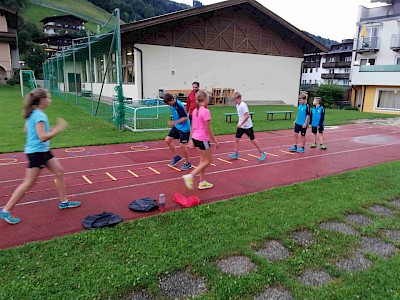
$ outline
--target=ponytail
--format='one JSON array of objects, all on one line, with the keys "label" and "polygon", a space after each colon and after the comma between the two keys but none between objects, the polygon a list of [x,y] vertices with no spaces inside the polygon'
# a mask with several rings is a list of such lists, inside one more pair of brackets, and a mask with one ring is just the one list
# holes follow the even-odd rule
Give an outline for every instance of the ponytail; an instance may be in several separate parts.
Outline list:
[{"label": "ponytail", "polygon": [[207,99],[208,95],[205,91],[201,90],[196,93],[196,106],[197,112],[196,110],[196,115],[198,118],[199,110],[199,109],[202,103]]},{"label": "ponytail", "polygon": [[36,88],[36,89],[32,91],[26,96],[24,100],[23,115],[24,119],[30,118],[29,117],[33,111],[39,104],[41,99],[49,97],[48,96],[48,92],[46,89],[40,88]]}]

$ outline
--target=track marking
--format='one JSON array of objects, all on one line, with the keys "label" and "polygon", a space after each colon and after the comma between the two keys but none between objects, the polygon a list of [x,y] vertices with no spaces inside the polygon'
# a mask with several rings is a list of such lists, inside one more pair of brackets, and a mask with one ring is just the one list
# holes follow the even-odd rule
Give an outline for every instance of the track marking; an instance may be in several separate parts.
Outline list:
[{"label": "track marking", "polygon": [[270,156],[279,157],[279,155],[274,154],[267,152],[265,152],[266,154]]},{"label": "track marking", "polygon": [[[68,175],[77,174],[86,172],[101,171],[107,169],[115,169],[127,167],[135,167],[143,165],[148,165],[150,162],[140,162],[138,163],[128,164],[113,166],[109,166],[105,167],[88,169],[66,172],[63,174]],[[339,138],[335,139],[327,139],[327,142],[335,142],[351,140],[358,137],[365,137],[369,136],[380,135],[381,134],[367,134],[363,135],[359,135],[350,137]],[[288,144],[286,145],[280,145],[268,147],[266,148],[270,149],[275,149],[285,147],[289,147],[294,144]],[[18,178],[16,179],[6,180],[0,181],[0,184],[4,183],[17,182],[24,178]],[[67,159],[84,158],[92,156],[97,156],[95,155],[90,155],[86,156],[80,156],[64,158]],[[152,161],[151,164],[165,163],[170,161],[168,160],[161,160],[157,161]],[[38,176],[43,179],[54,175],[50,174],[46,175]],[[217,155],[224,156],[229,154],[229,152],[218,153]],[[242,152],[249,152],[254,150],[250,149],[248,150],[242,150]],[[26,164],[26,162],[19,162],[14,165],[22,164]],[[386,132],[383,134],[390,134],[393,132]],[[294,153],[286,152],[292,155],[296,155]],[[351,130],[359,130],[360,128],[355,129],[348,129]],[[397,131],[392,134],[400,134]],[[106,154],[100,154],[99,156],[108,155]],[[148,151],[156,150],[154,148]],[[125,151],[130,153],[133,151]],[[108,153],[111,154],[117,154],[115,153]],[[123,151],[118,153],[124,153]],[[367,129],[363,127],[362,129]],[[284,153],[284,151],[280,151]]]},{"label": "track marking", "polygon": [[212,166],[217,166],[215,164],[211,163],[209,164]]},{"label": "track marking", "polygon": [[243,158],[238,157],[240,158],[237,159],[243,161],[248,162],[248,160]]},{"label": "track marking", "polygon": [[76,147],[78,148],[69,148],[65,149],[65,152],[70,153],[79,153],[84,151],[87,149],[80,147]]},{"label": "track marking", "polygon": [[221,158],[217,158],[217,160],[230,164],[232,164],[232,162],[225,160]]},{"label": "track marking", "polygon": [[[0,165],[8,165],[16,163],[18,160],[14,158],[1,158],[0,160]],[[1,162],[2,161],[7,161],[5,162]]]},{"label": "track marking", "polygon": [[138,175],[130,170],[127,170],[130,174],[137,178],[140,177]]},{"label": "track marking", "polygon": [[175,170],[181,172],[179,171],[183,171],[180,169],[175,167],[168,164],[167,165],[167,166]]},{"label": "track marking", "polygon": [[159,175],[160,174],[162,174],[160,172],[151,167],[148,167],[148,169]]},{"label": "track marking", "polygon": [[247,155],[258,159],[259,158],[261,157],[251,154],[247,154]]},{"label": "track marking", "polygon": [[[400,145],[400,143],[391,143],[393,144],[378,145],[376,146],[353,149],[335,152],[325,153],[313,156],[305,156],[288,159],[282,161],[268,162],[264,164],[248,165],[236,168],[226,169],[217,171],[209,172],[208,175],[219,174],[219,173],[230,172],[241,170],[263,167],[270,165],[276,165],[282,163],[288,163],[299,160],[307,160],[319,157],[326,157],[334,155],[341,155],[345,153],[351,153],[368,150],[381,148],[385,147],[390,146]],[[103,192],[119,190],[128,188],[132,188],[140,186],[148,185],[181,180],[181,178],[179,177],[160,180],[150,181],[141,183],[133,184],[104,189],[85,192],[73,194],[70,194],[71,197],[81,196],[99,193]],[[58,202],[59,198],[58,197],[46,198],[48,199],[35,200],[16,204],[16,206],[21,206],[39,203],[57,200]],[[344,173],[351,170],[343,170]],[[360,167],[366,167],[366,165]],[[330,174],[330,176],[335,174]]]},{"label": "track marking", "polygon": [[136,146],[134,145],[130,147],[131,150],[138,151],[143,151],[148,150],[149,147],[144,145],[140,145]]},{"label": "track marking", "polygon": [[114,176],[107,172],[106,171],[106,175],[114,181],[118,181],[117,180]]},{"label": "track marking", "polygon": [[282,150],[279,150],[280,152],[291,155],[296,155],[294,153]]},{"label": "track marking", "polygon": [[82,178],[89,184],[93,184],[93,183],[87,176],[83,175]]}]

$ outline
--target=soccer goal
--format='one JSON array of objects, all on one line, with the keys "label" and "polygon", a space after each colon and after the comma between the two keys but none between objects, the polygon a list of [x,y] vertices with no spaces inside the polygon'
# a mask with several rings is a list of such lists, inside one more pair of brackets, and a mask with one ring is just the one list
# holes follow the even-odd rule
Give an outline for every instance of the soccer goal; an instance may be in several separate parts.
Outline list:
[{"label": "soccer goal", "polygon": [[[128,99],[124,100],[125,122],[125,128],[126,128],[134,132],[147,131],[168,130],[168,121],[171,117],[170,107],[168,105],[164,105],[163,101],[160,99],[150,99],[132,100]],[[117,116],[119,101],[114,101],[113,105],[114,117],[118,117]]]},{"label": "soccer goal", "polygon": [[20,70],[20,78],[21,94],[22,98],[24,98],[26,94],[33,90],[37,87],[37,84],[35,76],[33,71],[31,70]]}]

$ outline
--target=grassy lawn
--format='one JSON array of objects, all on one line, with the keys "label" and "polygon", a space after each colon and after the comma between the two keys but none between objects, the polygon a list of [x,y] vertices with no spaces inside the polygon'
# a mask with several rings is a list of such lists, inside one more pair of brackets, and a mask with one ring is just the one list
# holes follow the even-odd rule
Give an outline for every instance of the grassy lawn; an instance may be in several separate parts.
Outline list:
[{"label": "grassy lawn", "polygon": [[[70,97],[70,101],[65,101],[64,97],[59,97],[53,94],[53,104],[46,112],[48,115],[51,123],[54,124],[56,117],[63,117],[71,124],[67,130],[52,140],[52,148],[107,144],[133,142],[138,142],[162,139],[166,136],[167,131],[155,132],[133,133],[129,131],[119,132],[111,122],[107,122],[102,118],[96,118],[76,107],[74,97]],[[4,138],[0,146],[0,152],[5,152],[22,151],[26,139],[22,130],[24,121],[21,116],[22,104],[19,87],[0,86],[0,104],[4,113],[1,119],[0,134]],[[266,131],[292,128],[293,120],[296,114],[294,112],[292,120],[283,120],[267,121],[265,111],[272,110],[292,110],[296,113],[296,108],[291,106],[249,106],[250,110],[256,112],[253,118],[255,131]],[[352,110],[335,110],[327,109],[325,125],[335,125],[349,123],[354,120],[359,119],[390,117],[390,115],[367,113],[363,113]],[[236,130],[235,124],[237,118],[233,117],[233,123],[226,123],[225,120],[224,112],[235,112],[235,106],[210,106],[213,119],[212,124],[215,135],[230,134],[234,134]]]},{"label": "grassy lawn", "polygon": [[[274,189],[217,203],[159,215],[154,217],[121,224],[114,228],[84,232],[46,242],[34,243],[0,252],[0,299],[124,299],[133,290],[145,290],[162,299],[158,291],[158,279],[168,273],[189,268],[191,273],[206,278],[208,292],[198,299],[252,299],[270,285],[285,287],[291,291],[296,299],[399,299],[400,265],[400,254],[388,259],[368,255],[374,266],[366,271],[349,274],[335,267],[334,262],[349,256],[360,243],[358,236],[348,236],[319,229],[318,222],[329,220],[343,220],[346,213],[361,213],[373,219],[373,224],[359,231],[364,236],[381,236],[382,229],[400,229],[399,211],[394,217],[384,218],[370,213],[367,209],[369,205],[379,203],[386,205],[388,200],[400,197],[400,162],[394,162],[312,181]],[[257,271],[245,276],[226,275],[218,270],[215,261],[233,254],[247,255],[257,266]],[[329,272],[336,280],[322,288],[309,288],[299,283],[297,278],[306,268],[322,268]],[[278,240],[293,253],[288,259],[278,262],[269,262],[253,252],[270,239]],[[292,233],[300,229],[310,229],[317,241],[307,248],[296,245],[290,238]]]}]

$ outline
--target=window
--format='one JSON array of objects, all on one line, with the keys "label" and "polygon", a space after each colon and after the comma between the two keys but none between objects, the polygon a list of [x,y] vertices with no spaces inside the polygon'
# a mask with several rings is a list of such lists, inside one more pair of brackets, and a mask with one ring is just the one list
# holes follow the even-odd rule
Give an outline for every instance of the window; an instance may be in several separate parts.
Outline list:
[{"label": "window", "polygon": [[122,49],[122,78],[124,83],[135,83],[135,78],[134,57],[134,49],[131,47],[129,47],[125,49]]},{"label": "window", "polygon": [[352,57],[350,56],[346,57],[345,58],[345,62],[351,62],[352,61]]},{"label": "window", "polygon": [[345,85],[349,85],[349,80],[343,80],[343,84]]},{"label": "window", "polygon": [[319,83],[318,82],[317,78],[316,80],[315,78],[315,84]]},{"label": "window", "polygon": [[348,74],[349,72],[350,74],[350,69],[346,68],[344,71],[344,73]]},{"label": "window", "polygon": [[309,83],[310,84],[312,84],[312,80],[310,78]]},{"label": "window", "polygon": [[400,65],[400,56],[397,56],[395,62],[396,65]]},{"label": "window", "polygon": [[317,69],[316,67],[315,72],[318,73],[318,68]]},{"label": "window", "polygon": [[335,62],[336,60],[336,58],[334,57],[330,57],[328,61],[329,62]]},{"label": "window", "polygon": [[95,64],[97,71],[97,81],[95,82],[99,83],[103,82],[104,72],[104,61],[102,57],[96,57],[95,60]]},{"label": "window", "polygon": [[307,73],[308,71],[308,69],[306,67],[304,70],[304,73]]},{"label": "window", "polygon": [[370,65],[375,65],[376,60],[373,58],[369,59],[365,58],[361,58],[360,61],[360,65],[365,65],[369,64]]},{"label": "window", "polygon": [[310,73],[313,73],[313,68],[310,68]]},{"label": "window", "polygon": [[400,110],[400,90],[379,90],[378,93],[378,97],[377,101],[376,108],[380,109],[399,110]]}]

